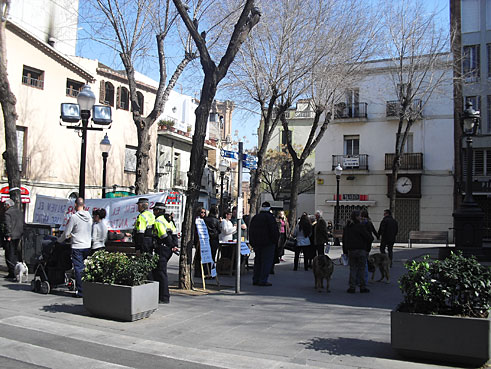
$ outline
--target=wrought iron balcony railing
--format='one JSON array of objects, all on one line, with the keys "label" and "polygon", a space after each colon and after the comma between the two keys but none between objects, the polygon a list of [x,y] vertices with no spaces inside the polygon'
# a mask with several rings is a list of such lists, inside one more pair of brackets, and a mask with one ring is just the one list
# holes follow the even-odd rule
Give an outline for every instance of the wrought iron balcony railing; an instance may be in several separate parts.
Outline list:
[{"label": "wrought iron balcony railing", "polygon": [[340,103],[336,104],[335,119],[363,118],[367,118],[367,103],[360,102],[362,103],[348,104],[344,103]]},{"label": "wrought iron balcony railing", "polygon": [[[406,170],[423,170],[423,153],[404,153],[400,158],[400,165],[399,169]],[[392,166],[395,154],[393,153],[385,153],[385,170],[392,170]]]},{"label": "wrought iron balcony railing", "polygon": [[332,155],[332,170],[334,170],[339,163],[343,169],[351,169],[368,170],[368,154],[360,154],[356,155]]}]

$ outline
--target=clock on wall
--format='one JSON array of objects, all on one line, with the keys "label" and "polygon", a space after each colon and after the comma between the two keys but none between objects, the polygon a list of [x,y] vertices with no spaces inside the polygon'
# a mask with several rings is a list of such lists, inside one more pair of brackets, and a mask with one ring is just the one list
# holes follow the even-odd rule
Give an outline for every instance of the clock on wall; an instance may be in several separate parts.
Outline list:
[{"label": "clock on wall", "polygon": [[413,188],[413,184],[412,180],[408,177],[404,176],[397,178],[396,184],[396,188],[397,192],[401,194],[405,194],[409,193],[412,189]]}]

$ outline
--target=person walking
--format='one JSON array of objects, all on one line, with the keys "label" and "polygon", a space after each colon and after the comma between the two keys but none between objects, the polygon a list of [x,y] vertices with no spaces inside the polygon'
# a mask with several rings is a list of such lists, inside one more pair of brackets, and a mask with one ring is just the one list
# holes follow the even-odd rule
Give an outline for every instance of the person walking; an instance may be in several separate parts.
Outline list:
[{"label": "person walking", "polygon": [[139,214],[136,219],[133,232],[133,238],[135,245],[136,250],[142,253],[151,253],[153,248],[153,230],[155,219],[154,214],[149,210],[149,200],[146,198],[140,198],[137,203]]},{"label": "person walking", "polygon": [[106,216],[106,210],[102,208],[93,210],[92,215],[93,219],[92,234],[92,254],[98,251],[105,250],[105,243],[107,239],[108,231],[106,226],[103,221]]},{"label": "person walking", "polygon": [[326,246],[329,240],[329,235],[326,221],[323,219],[321,210],[317,210],[315,214],[316,224],[314,228],[314,255],[324,255]]},{"label": "person walking", "polygon": [[390,265],[392,268],[393,254],[393,247],[398,230],[398,224],[396,220],[392,216],[392,212],[388,209],[384,209],[384,217],[380,224],[378,233],[381,240],[380,247],[380,252],[384,254],[387,247],[388,254],[390,261]]},{"label": "person walking", "polygon": [[212,256],[214,263],[216,260],[216,256],[218,248],[219,248],[220,222],[218,218],[218,207],[214,205],[212,205],[208,214],[204,219],[204,220],[208,230],[210,244]]},{"label": "person walking", "polygon": [[364,271],[369,250],[368,248],[374,238],[368,233],[365,226],[360,221],[360,212],[356,210],[351,213],[350,219],[344,228],[342,241],[343,253],[347,254],[349,259],[350,272],[349,279],[349,286],[348,293],[355,293],[357,281],[360,281],[360,292],[365,293],[370,292],[368,288],[366,288],[366,282],[364,276]]},{"label": "person walking", "polygon": [[168,260],[172,257],[172,253],[177,251],[177,248],[172,238],[172,229],[168,228],[169,224],[165,217],[165,205],[161,202],[156,202],[152,209],[155,217],[155,221],[153,231],[155,242],[155,251],[159,258],[157,266],[152,272],[153,278],[154,280],[159,282],[159,303],[167,304],[170,303],[169,283],[168,280],[167,268]]},{"label": "person walking", "polygon": [[279,237],[279,232],[274,215],[270,212],[271,206],[268,201],[262,203],[259,213],[253,217],[250,223],[249,234],[249,239],[252,247],[255,253],[253,277],[253,285],[262,286],[270,286],[273,285],[267,281],[273,264],[274,253],[278,243]]},{"label": "person walking", "polygon": [[15,206],[15,202],[11,199],[7,199],[4,205],[5,210],[3,218],[4,246],[5,244],[5,257],[8,269],[8,275],[4,278],[9,279],[14,279],[15,275],[14,271],[16,263],[19,261],[23,261],[21,246],[21,242],[24,226],[24,215],[22,211]]},{"label": "person walking", "polygon": [[[371,235],[373,234],[377,239],[379,238],[378,234],[368,214],[368,210],[366,209],[362,209],[360,213],[360,221],[365,227],[368,233]],[[365,286],[368,282],[368,262],[366,259],[365,264],[365,270],[364,274],[365,282]],[[370,242],[367,246],[368,250],[368,254],[370,253],[372,245],[374,238],[372,238],[372,242]]]},{"label": "person walking", "polygon": [[79,197],[75,202],[75,207],[76,213],[71,216],[62,235],[58,238],[57,242],[62,243],[68,238],[71,238],[72,258],[76,284],[76,292],[74,297],[83,297],[82,284],[81,278],[84,267],[84,261],[89,255],[91,250],[92,220],[89,212],[84,209],[84,199]]},{"label": "person walking", "polygon": [[281,258],[284,256],[284,247],[287,237],[290,232],[290,227],[288,221],[288,220],[285,215],[284,211],[280,211],[278,215],[277,222],[280,234],[280,236],[277,249],[279,261],[285,261]]},{"label": "person walking", "polygon": [[309,215],[303,214],[300,219],[294,230],[293,235],[297,241],[295,252],[294,261],[294,271],[298,270],[298,265],[300,253],[303,253],[304,261],[304,269],[307,271],[309,267],[310,252],[309,251],[311,243],[309,238],[312,232],[312,226],[308,216]]}]

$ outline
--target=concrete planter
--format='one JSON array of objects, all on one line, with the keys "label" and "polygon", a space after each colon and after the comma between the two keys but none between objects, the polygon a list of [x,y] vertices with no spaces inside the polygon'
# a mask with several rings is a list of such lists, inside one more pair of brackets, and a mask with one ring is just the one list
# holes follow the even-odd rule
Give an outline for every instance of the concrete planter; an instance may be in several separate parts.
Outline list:
[{"label": "concrete planter", "polygon": [[137,286],[128,286],[116,285],[88,282],[83,282],[83,299],[84,307],[92,314],[99,317],[125,321],[133,321],[148,317],[158,308],[159,285],[158,282],[147,281],[145,284]]},{"label": "concrete planter", "polygon": [[427,359],[478,366],[482,365],[490,359],[491,347],[491,318],[486,319],[450,316],[419,314],[391,311],[391,344],[393,349],[403,356],[414,358]]}]

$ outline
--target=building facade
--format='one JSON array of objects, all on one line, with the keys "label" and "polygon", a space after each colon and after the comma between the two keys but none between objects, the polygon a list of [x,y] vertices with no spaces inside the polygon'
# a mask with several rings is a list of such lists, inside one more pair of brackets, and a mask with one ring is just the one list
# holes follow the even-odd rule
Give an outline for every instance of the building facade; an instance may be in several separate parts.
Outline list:
[{"label": "building facade", "polygon": [[[339,182],[339,215],[341,227],[345,224],[352,210],[366,208],[377,227],[383,216],[383,210],[389,207],[388,187],[391,180],[391,169],[399,118],[397,113],[398,99],[387,60],[369,62],[353,86],[347,86],[344,98],[335,105],[334,116],[316,150],[315,163],[316,182],[315,191],[315,207],[325,212],[324,218],[334,221],[337,191],[337,181],[334,169],[339,164],[343,169]],[[421,117],[413,125],[409,135],[396,184],[397,193],[395,218],[399,221],[399,242],[407,242],[409,230],[435,230],[447,231],[452,227],[453,197],[453,126],[452,73],[451,64],[444,68],[446,82],[430,98],[424,105]]]},{"label": "building facade", "polygon": [[[462,93],[455,100],[456,120],[459,120],[459,114],[464,110],[466,102],[472,102],[474,109],[480,111],[481,119],[480,128],[477,135],[473,140],[474,155],[473,170],[473,198],[485,213],[484,238],[491,238],[491,85],[491,0],[450,0],[451,24],[456,26],[457,38],[456,53],[460,53],[461,57],[456,59],[457,68],[460,68],[461,79],[456,80],[456,90]],[[456,167],[460,167],[459,174],[456,180],[456,196],[461,198],[465,192],[465,172],[466,165],[464,148],[466,140],[461,137],[456,137],[457,142],[455,155],[456,159]]]}]

